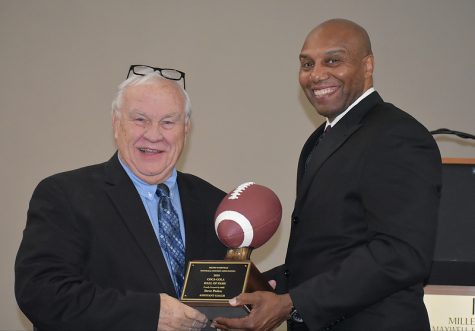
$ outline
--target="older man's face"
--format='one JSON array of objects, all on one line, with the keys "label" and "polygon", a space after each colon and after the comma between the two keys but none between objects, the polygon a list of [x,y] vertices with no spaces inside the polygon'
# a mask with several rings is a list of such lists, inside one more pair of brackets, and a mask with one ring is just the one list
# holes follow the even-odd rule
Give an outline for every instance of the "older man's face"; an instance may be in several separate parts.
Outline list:
[{"label": "older man's face", "polygon": [[121,160],[141,179],[150,184],[155,184],[163,182],[169,177],[181,154],[190,125],[185,116],[184,99],[177,87],[170,81],[161,81],[138,86],[129,87],[124,93],[123,102],[118,114],[113,115],[114,135]]}]

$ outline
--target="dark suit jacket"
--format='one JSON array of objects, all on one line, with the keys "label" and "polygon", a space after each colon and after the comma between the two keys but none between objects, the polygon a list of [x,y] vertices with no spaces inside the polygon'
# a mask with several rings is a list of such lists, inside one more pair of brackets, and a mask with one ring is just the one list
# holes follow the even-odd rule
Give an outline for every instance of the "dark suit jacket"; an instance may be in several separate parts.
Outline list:
[{"label": "dark suit jacket", "polygon": [[[15,288],[18,304],[27,317],[41,330],[156,330],[159,316],[161,292],[176,296],[165,261],[144,206],[133,184],[114,155],[108,162],[52,176],[42,181],[33,194],[28,212],[27,223],[15,264],[16,278]],[[185,224],[186,242],[186,260],[207,259],[223,259],[226,248],[218,241],[214,229],[214,213],[225,193],[201,179],[190,174],[178,173],[177,179]]]},{"label": "dark suit jacket", "polygon": [[441,180],[441,159],[436,143],[426,129],[411,116],[392,105],[384,102],[375,91],[364,99],[338,122],[317,146],[305,171],[306,160],[322,131],[323,125],[313,133],[303,148],[298,166],[297,195],[285,265],[277,270],[283,270],[292,300],[305,321],[305,325],[293,325],[295,330],[318,330],[322,329],[352,331],[429,331],[428,317],[423,301],[423,282],[429,273],[433,254]]}]

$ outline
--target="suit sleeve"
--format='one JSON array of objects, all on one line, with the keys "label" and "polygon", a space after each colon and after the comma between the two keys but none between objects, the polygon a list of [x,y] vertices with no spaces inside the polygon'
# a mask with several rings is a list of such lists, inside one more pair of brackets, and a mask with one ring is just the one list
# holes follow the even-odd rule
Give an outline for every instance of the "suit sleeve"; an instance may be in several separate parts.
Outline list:
[{"label": "suit sleeve", "polygon": [[289,291],[295,306],[302,314],[307,325],[314,329],[336,322],[413,285],[422,283],[429,273],[434,247],[438,205],[440,196],[441,166],[439,151],[431,136],[418,122],[404,118],[381,130],[382,136],[368,148],[360,181],[359,199],[363,210],[363,221],[367,224],[368,240],[355,247],[352,251],[337,267],[315,276],[297,286]]},{"label": "suit sleeve", "polygon": [[160,308],[159,293],[144,293],[129,291],[122,291],[112,288],[103,288],[88,280],[86,276],[88,252],[84,244],[88,241],[88,233],[71,212],[72,208],[64,189],[53,177],[40,183],[33,194],[28,211],[26,227],[23,234],[23,239],[18,252],[15,265],[15,294],[20,308],[35,326],[41,330],[156,330]]},{"label": "suit sleeve", "polygon": [[288,292],[287,286],[286,285],[287,281],[285,278],[285,265],[279,265],[263,273],[264,278],[268,281],[272,280],[276,281],[276,288],[274,289],[275,293],[279,294],[283,294]]}]

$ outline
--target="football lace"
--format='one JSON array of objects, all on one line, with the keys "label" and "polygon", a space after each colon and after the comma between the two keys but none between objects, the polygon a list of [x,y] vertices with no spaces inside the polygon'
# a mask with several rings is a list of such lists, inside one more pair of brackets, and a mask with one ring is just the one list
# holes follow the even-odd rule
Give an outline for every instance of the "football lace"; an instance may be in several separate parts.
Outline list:
[{"label": "football lace", "polygon": [[240,185],[231,193],[229,198],[227,199],[233,200],[238,198],[242,192],[250,186],[256,184],[253,182],[247,182]]}]

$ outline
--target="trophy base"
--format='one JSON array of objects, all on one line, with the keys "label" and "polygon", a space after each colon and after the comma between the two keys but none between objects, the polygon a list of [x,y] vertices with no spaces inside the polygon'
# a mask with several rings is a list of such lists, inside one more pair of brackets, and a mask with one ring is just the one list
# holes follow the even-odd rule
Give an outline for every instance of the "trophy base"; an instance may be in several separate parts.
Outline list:
[{"label": "trophy base", "polygon": [[251,307],[243,306],[234,307],[229,304],[229,300],[242,293],[258,291],[274,291],[256,267],[249,259],[250,249],[245,249],[230,249],[224,261],[190,261],[188,267],[184,283],[183,291],[180,299],[184,303],[198,310],[207,316],[209,320],[222,316],[223,317],[236,318],[248,315]]},{"label": "trophy base", "polygon": [[[247,316],[249,313],[249,309],[245,306],[239,306],[235,307],[229,306],[217,306],[201,305],[195,302],[193,303],[186,303],[189,305],[198,310],[202,313],[208,317],[210,323],[217,317],[224,316],[230,318],[238,318]],[[208,326],[201,330],[212,330],[216,331],[216,328],[211,328],[208,324]]]}]

